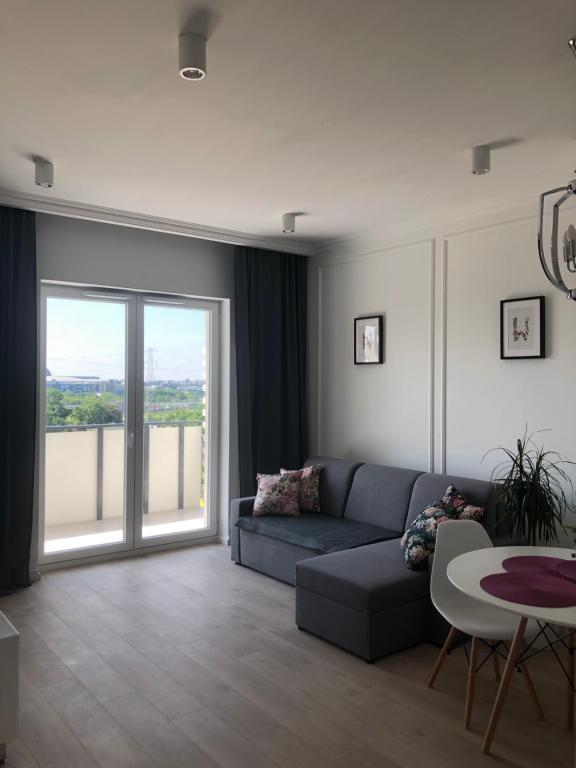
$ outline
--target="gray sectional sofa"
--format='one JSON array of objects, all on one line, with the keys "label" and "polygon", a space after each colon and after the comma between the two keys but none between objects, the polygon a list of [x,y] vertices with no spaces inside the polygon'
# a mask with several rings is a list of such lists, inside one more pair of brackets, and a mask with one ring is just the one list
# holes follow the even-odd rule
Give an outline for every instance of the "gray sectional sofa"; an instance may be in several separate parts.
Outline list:
[{"label": "gray sectional sofa", "polygon": [[496,503],[493,486],[485,481],[322,457],[312,457],[305,464],[321,464],[320,496],[321,512],[297,517],[252,517],[253,497],[233,500],[231,506],[231,555],[235,562],[296,586],[296,622],[298,626],[369,661],[424,641],[443,642],[447,627],[431,605],[429,597],[429,579],[427,570],[415,572],[406,567],[399,539],[418,513],[442,496],[450,483],[456,485],[471,503],[487,508],[485,524],[492,536],[496,535]]}]

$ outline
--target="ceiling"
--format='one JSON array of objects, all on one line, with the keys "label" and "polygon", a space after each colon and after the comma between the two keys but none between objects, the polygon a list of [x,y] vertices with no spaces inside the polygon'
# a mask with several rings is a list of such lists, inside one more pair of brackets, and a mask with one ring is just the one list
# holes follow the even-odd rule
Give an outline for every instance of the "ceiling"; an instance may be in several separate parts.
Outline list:
[{"label": "ceiling", "polygon": [[[279,236],[281,213],[298,210],[297,237],[312,241],[342,237],[370,228],[438,218],[530,199],[546,188],[568,182],[576,165],[576,61],[566,42],[576,31],[575,0],[483,0],[475,3],[458,0],[221,0],[202,4],[163,0],[2,0],[0,11],[0,187],[266,236]],[[177,35],[184,28],[208,33],[208,75],[201,83],[186,82],[177,75]],[[492,173],[482,177],[471,177],[469,147],[494,141],[499,147],[492,156]],[[55,161],[55,188],[43,191],[33,184],[32,154]]]}]

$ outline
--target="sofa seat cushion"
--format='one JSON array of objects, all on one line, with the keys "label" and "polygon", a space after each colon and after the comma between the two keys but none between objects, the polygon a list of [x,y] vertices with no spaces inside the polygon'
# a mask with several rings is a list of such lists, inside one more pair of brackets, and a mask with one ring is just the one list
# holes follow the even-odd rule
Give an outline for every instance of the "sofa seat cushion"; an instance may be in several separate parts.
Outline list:
[{"label": "sofa seat cushion", "polygon": [[364,613],[375,613],[386,610],[392,607],[425,598],[429,595],[429,581],[427,572],[413,572],[405,567],[403,554],[400,548],[398,538],[351,550],[308,559],[296,565],[296,586],[300,589],[305,589]]},{"label": "sofa seat cushion", "polygon": [[342,518],[337,518],[319,513],[305,513],[297,517],[280,516],[242,517],[236,522],[236,526],[242,530],[260,534],[291,544],[307,548],[320,553],[332,553],[394,538],[398,549],[398,534],[383,527]]}]

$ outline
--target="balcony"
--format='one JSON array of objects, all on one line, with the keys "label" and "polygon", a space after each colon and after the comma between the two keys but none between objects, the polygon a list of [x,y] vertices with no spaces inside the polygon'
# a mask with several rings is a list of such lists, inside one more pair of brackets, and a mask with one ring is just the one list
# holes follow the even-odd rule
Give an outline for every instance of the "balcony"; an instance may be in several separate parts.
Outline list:
[{"label": "balcony", "polygon": [[[124,520],[125,494],[125,426],[120,424],[105,425],[46,426],[46,443],[44,509],[44,553],[49,554],[87,547],[121,542],[125,539]],[[144,426],[143,458],[144,465],[142,537],[146,538],[203,529],[207,524],[203,487],[203,429],[201,424],[186,422],[147,422]]]}]

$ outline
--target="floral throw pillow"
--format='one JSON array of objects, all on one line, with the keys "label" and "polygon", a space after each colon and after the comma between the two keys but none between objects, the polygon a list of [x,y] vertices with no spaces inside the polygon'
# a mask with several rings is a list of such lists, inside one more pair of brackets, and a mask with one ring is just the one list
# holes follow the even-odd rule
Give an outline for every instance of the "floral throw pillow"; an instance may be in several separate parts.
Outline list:
[{"label": "floral throw pillow", "polygon": [[484,508],[468,504],[461,492],[451,484],[443,497],[418,515],[406,531],[401,540],[401,545],[404,551],[405,563],[412,570],[420,570],[426,566],[428,558],[435,551],[436,536],[438,525],[447,520],[472,520],[480,522],[485,512]]},{"label": "floral throw pillow", "polygon": [[258,487],[253,509],[253,516],[278,515],[299,516],[299,500],[300,480],[298,476],[292,475],[273,475],[257,474]]},{"label": "floral throw pillow", "polygon": [[318,513],[320,510],[320,473],[322,469],[322,465],[313,465],[296,470],[291,470],[281,469],[281,475],[294,475],[300,477],[299,507],[301,512],[313,512]]}]

